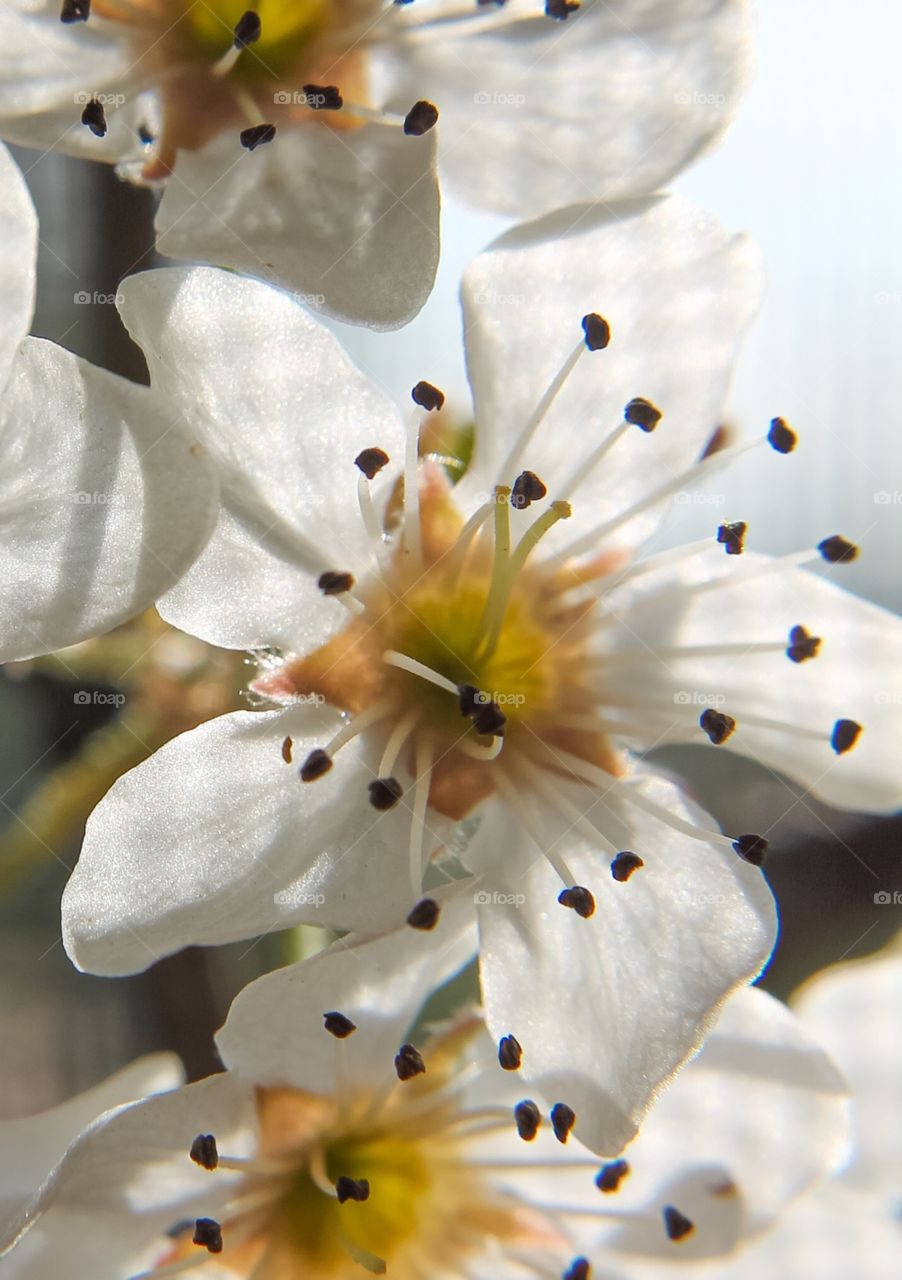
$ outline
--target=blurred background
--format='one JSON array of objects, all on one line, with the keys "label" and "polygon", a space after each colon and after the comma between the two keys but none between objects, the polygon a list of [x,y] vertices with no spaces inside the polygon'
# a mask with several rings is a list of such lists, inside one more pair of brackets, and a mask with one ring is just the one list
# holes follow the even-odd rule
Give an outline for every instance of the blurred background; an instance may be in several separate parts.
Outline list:
[{"label": "blurred background", "polygon": [[[774,473],[753,453],[727,475],[731,519],[748,520],[759,548],[780,554],[840,531],[863,547],[844,582],[859,594],[896,611],[902,605],[902,254],[896,224],[902,185],[898,54],[902,17],[897,0],[759,0],[758,71],[735,125],[720,149],[679,180],[678,189],[715,212],[730,229],[747,231],[763,248],[770,287],[738,368],[727,419],[740,432],[757,432],[777,413],[800,431],[800,448]],[[174,957],[138,978],[108,982],[76,974],[59,940],[59,898],[77,853],[83,816],[117,776],[177,731],[239,705],[245,669],[241,655],[223,655],[170,633],[151,616],[75,653],[8,668],[0,682],[0,821],[0,1016],[6,1029],[0,1045],[0,1116],[31,1113],[91,1083],[139,1053],[162,1046],[180,1051],[194,1076],[212,1069],[210,1038],[240,985],[285,959],[295,941],[276,938]],[[783,934],[763,984],[782,997],[824,965],[879,949],[902,927],[902,898],[882,905],[874,896],[902,891],[899,851],[902,822],[835,813],[766,769],[699,747],[658,752],[714,815],[735,830],[767,830],[772,843],[767,872],[780,903]],[[106,167],[19,151],[42,221],[36,333],[120,373],[146,381],[142,357],[121,329],[113,300],[121,277],[152,264],[153,196],[121,184]],[[444,388],[462,421],[469,413],[456,294],[462,268],[507,224],[446,204],[438,288],[419,318],[401,333],[375,334],[336,325],[363,369],[400,399],[421,376]],[[678,505],[657,540],[663,546],[699,536],[710,525],[710,510]],[[110,697],[81,704],[73,692],[84,687]]]}]

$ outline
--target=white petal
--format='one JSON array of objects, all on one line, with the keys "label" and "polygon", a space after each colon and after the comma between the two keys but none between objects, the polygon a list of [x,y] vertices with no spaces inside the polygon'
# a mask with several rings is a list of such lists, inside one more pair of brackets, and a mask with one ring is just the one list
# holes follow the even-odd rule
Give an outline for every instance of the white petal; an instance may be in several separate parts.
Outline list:
[{"label": "white petal", "polygon": [[173,258],[203,260],[262,276],[295,291],[301,301],[339,319],[377,329],[399,328],[418,312],[431,291],[439,254],[438,193],[434,172],[434,136],[406,137],[400,128],[375,123],[343,131],[315,122],[305,127],[281,127],[274,141],[251,153],[243,151],[236,132],[222,135],[198,152],[181,152],[156,218],[159,251]]},{"label": "white petal", "polygon": [[197,438],[145,389],[90,365],[50,342],[30,338],[22,344],[0,409],[3,458],[0,492],[4,516],[3,559],[0,568],[0,657],[5,661],[57,649],[112,628],[152,604],[181,576],[205,544],[216,518],[219,485],[209,460],[195,447]]},{"label": "white petal", "polygon": [[[227,1022],[215,1039],[225,1066],[260,1084],[286,1083],[317,1093],[330,1093],[347,1083],[375,1087],[393,1079],[393,1059],[426,998],[471,959],[476,950],[475,916],[471,891],[451,891],[434,894],[441,907],[439,922],[430,932],[407,926],[371,940],[348,936],[305,962],[268,974],[247,986],[234,1001]],[[337,1010],[356,1024],[357,1030],[339,1043],[324,1029],[323,1014]]]},{"label": "white petal", "polygon": [[902,1034],[899,1027],[899,1009],[902,1002],[902,957],[890,955],[833,968],[811,980],[803,989],[795,1005],[809,1030],[827,1047],[848,1080],[853,1096],[855,1135],[855,1156],[846,1177],[852,1185],[898,1199],[899,1172],[902,1167],[902,1130],[898,1122],[899,1089],[902,1078]]},{"label": "white petal", "polygon": [[[641,576],[633,587],[610,593],[610,649],[638,655],[639,660],[609,667],[608,678],[618,700],[655,711],[655,720],[649,723],[649,743],[667,731],[671,737],[706,744],[708,740],[698,725],[698,716],[710,705],[731,715],[739,724],[725,745],[781,771],[836,808],[891,812],[902,806],[902,784],[897,749],[902,701],[902,624],[894,615],[842,590],[842,565],[828,569],[829,578],[801,570],[783,570],[743,582],[744,575],[766,564],[762,556],[727,557],[713,541],[710,552]],[[782,648],[772,653],[743,653],[741,647],[759,642],[789,643],[789,631],[798,624],[823,640],[817,657],[798,664],[788,660]],[[828,741],[837,719],[851,719],[864,727],[852,750],[837,756]],[[676,646],[737,643],[740,652],[722,657],[674,657],[663,651]],[[817,740],[749,723],[743,713],[775,720],[824,735]],[[690,582],[715,577],[722,585],[694,596],[685,588]]]},{"label": "white petal", "polygon": [[[465,861],[484,876],[480,912],[482,990],[488,1024],[493,1035],[514,1034],[523,1046],[523,1076],[540,1087],[550,1102],[564,1101],[577,1113],[577,1136],[594,1151],[614,1155],[635,1134],[636,1126],[660,1087],[699,1045],[727,994],[761,969],[776,936],[775,906],[763,876],[728,850],[680,835],[657,819],[621,808],[620,819],[631,827],[630,849],[645,860],[626,883],[613,881],[607,857],[564,818],[548,811],[540,818],[541,849],[521,836],[510,816],[489,812]],[[595,895],[596,913],[586,921],[556,902],[562,884],[542,853],[549,847],[566,860],[578,882]],[[714,824],[663,780],[646,776],[632,785],[679,816],[710,826]],[[599,810],[598,825],[604,831],[607,807],[618,808],[617,786],[604,798],[574,791],[570,798],[585,810]]]},{"label": "white petal", "polygon": [[0,9],[0,127],[7,138],[15,130],[18,120],[59,109],[61,113],[68,107],[71,120],[78,122],[84,104],[93,92],[105,90],[113,82],[126,78],[134,60],[125,41],[99,29],[96,22],[69,25],[60,23],[60,3],[50,0],[35,5],[25,0],[9,0]]},{"label": "white petal", "polygon": [[[459,489],[473,501],[473,491],[490,492],[495,482],[513,483],[514,475],[500,477],[498,469],[552,380],[582,336],[581,318],[594,311],[607,318],[612,334],[608,349],[584,353],[514,471],[529,467],[548,485],[550,499],[622,420],[625,405],[639,395],[654,402],[664,415],[653,435],[634,427],[595,468],[584,474],[573,496],[573,515],[548,536],[568,541],[615,515],[695,460],[719,422],[735,356],[760,292],[757,254],[743,237],[731,237],[714,220],[684,200],[673,198],[610,208],[575,207],[506,234],[469,266],[462,289],[469,374],[475,395],[477,428],[475,462]],[[632,544],[652,529],[657,517],[648,515],[617,532],[616,544]]]},{"label": "white petal", "polygon": [[0,215],[3,221],[4,232],[0,255],[0,287],[4,301],[0,323],[0,391],[5,387],[14,360],[17,347],[28,331],[31,323],[34,298],[37,242],[37,219],[30,195],[20,172],[6,148],[0,145]]},{"label": "white petal", "polygon": [[[411,818],[407,800],[380,814],[369,805],[367,783],[376,776],[377,756],[358,738],[338,752],[332,770],[313,783],[301,783],[297,770],[311,749],[324,746],[342,723],[331,708],[304,707],[284,712],[232,714],[212,720],[168,743],[151,758],[120,778],[89,819],[81,856],[63,897],[63,936],[68,954],[81,969],[108,975],[142,970],[162,956],[191,944],[219,944],[306,922],[328,927],[378,930],[400,924],[415,900],[410,886],[407,851]],[[294,740],[294,764],[284,762],[280,748],[286,735]]]},{"label": "white petal", "polygon": [[148,359],[154,393],[201,433],[220,472],[223,491],[221,519],[204,556],[160,607],[167,620],[213,643],[242,649],[277,644],[297,651],[317,646],[348,619],[343,607],[317,589],[316,578],[327,569],[365,573],[373,559],[358,506],[356,455],[365,447],[380,446],[399,464],[403,456],[403,429],[397,409],[348,360],[336,339],[287,295],[261,283],[219,270],[194,268],[150,271],[123,282],[122,318]]},{"label": "white petal", "polygon": [[[741,0],[631,0],[615,4],[588,0],[564,22],[549,20],[538,3],[508,2],[505,22],[491,5],[475,14],[469,23],[428,29],[430,6],[409,11],[410,37],[387,47],[393,97],[411,102],[425,96],[440,107],[440,166],[454,188],[481,207],[517,217],[532,217],[574,202],[618,199],[657,190],[717,139],[736,109],[745,77],[748,50],[747,5]],[[478,31],[489,16],[493,30]]]}]

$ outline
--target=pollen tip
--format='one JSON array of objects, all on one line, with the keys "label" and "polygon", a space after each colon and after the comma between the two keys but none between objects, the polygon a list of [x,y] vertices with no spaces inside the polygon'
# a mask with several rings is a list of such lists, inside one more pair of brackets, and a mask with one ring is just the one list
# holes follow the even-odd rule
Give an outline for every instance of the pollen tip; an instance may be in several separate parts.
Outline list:
[{"label": "pollen tip", "polygon": [[564,21],[574,12],[580,8],[579,0],[546,0],[545,7],[545,12],[547,16],[555,20]]},{"label": "pollen tip", "polygon": [[340,571],[325,571],[318,577],[317,584],[324,595],[330,596],[342,594],[350,591],[354,584],[355,579],[350,572]]},{"label": "pollen tip", "polygon": [[769,843],[764,837],[751,833],[739,835],[731,844],[735,852],[745,861],[756,867],[761,867],[764,863]]},{"label": "pollen tip", "polygon": [[788,658],[796,664],[817,657],[822,641],[820,637],[810,635],[804,626],[798,625],[790,629],[788,646],[785,651]]},{"label": "pollen tip", "polygon": [[507,718],[494,701],[489,699],[480,702],[480,696],[485,699],[485,695],[478,695],[475,709],[472,715],[472,721],[474,728],[478,734],[491,737],[503,737]]},{"label": "pollen tip", "polygon": [[550,505],[550,510],[560,519],[569,519],[572,514],[572,508],[570,503],[564,500],[556,500]]},{"label": "pollen tip", "polygon": [[310,83],[302,86],[306,106],[313,110],[340,110],[343,105],[343,99],[338,87],[334,85],[321,85]]},{"label": "pollen tip", "polygon": [[523,1140],[530,1142],[534,1140],[541,1125],[541,1114],[538,1107],[534,1101],[527,1099],[516,1104],[514,1108],[514,1117],[519,1137]]},{"label": "pollen tip", "polygon": [[579,1256],[572,1261],[570,1265],[562,1274],[562,1280],[589,1280],[591,1273],[591,1266],[588,1259],[583,1256]]},{"label": "pollen tip", "polygon": [[721,746],[731,736],[736,727],[736,719],[726,714],[708,707],[699,718],[699,724],[713,745]]},{"label": "pollen tip", "polygon": [[610,344],[611,332],[609,323],[598,313],[588,313],[582,317],[581,321],[586,347],[591,351],[603,350]]},{"label": "pollen tip", "polygon": [[576,1113],[566,1103],[558,1102],[552,1108],[550,1115],[551,1124],[556,1138],[562,1144],[566,1143],[576,1122]]},{"label": "pollen tip", "polygon": [[106,134],[108,128],[102,103],[97,98],[93,98],[84,106],[81,116],[81,123],[85,126],[98,138],[103,138]]},{"label": "pollen tip", "polygon": [[536,474],[531,471],[525,470],[516,478],[510,494],[510,505],[519,511],[528,508],[532,502],[544,498],[547,493],[547,487]]},{"label": "pollen tip", "polygon": [[671,1241],[678,1242],[692,1234],[695,1228],[693,1222],[673,1206],[668,1205],[663,1208],[663,1218],[666,1234]]},{"label": "pollen tip", "polygon": [[624,410],[624,420],[628,423],[636,426],[646,433],[653,432],[664,414],[650,401],[643,397],[635,397],[629,401]]},{"label": "pollen tip", "polygon": [[60,16],[60,21],[65,24],[69,24],[80,21],[86,22],[90,15],[91,0],[63,0]]},{"label": "pollen tip", "polygon": [[333,763],[332,759],[324,749],[316,748],[310,752],[301,766],[299,773],[301,780],[306,783],[313,782],[331,770]]},{"label": "pollen tip", "polygon": [[470,717],[476,712],[480,692],[478,688],[470,684],[460,684],[458,688],[459,703],[462,717]]},{"label": "pollen tip", "polygon": [[355,459],[355,464],[368,480],[372,480],[390,461],[389,456],[385,451],[377,447],[370,447],[361,451]]},{"label": "pollen tip", "polygon": [[219,1158],[216,1140],[213,1134],[200,1134],[193,1141],[190,1148],[189,1154],[192,1161],[208,1171],[214,1171],[218,1166]]},{"label": "pollen tip", "polygon": [[432,384],[422,379],[411,389],[411,397],[415,403],[428,412],[439,410],[443,407],[445,400],[444,393]]},{"label": "pollen tip", "polygon": [[793,451],[797,442],[797,435],[782,417],[775,417],[771,421],[767,436],[768,442],[775,451],[782,454],[787,454]]},{"label": "pollen tip", "polygon": [[347,1038],[357,1030],[357,1026],[345,1015],[337,1011],[331,1011],[323,1014],[325,1030],[337,1039],[342,1040]]},{"label": "pollen tip", "polygon": [[853,543],[840,535],[832,535],[818,543],[817,550],[825,561],[830,564],[841,563],[850,563],[857,559],[860,549]]},{"label": "pollen tip", "polygon": [[831,736],[831,747],[838,756],[844,754],[854,747],[862,732],[862,725],[850,719],[840,719],[835,722]]},{"label": "pollen tip", "polygon": [[403,124],[403,130],[406,136],[422,136],[430,131],[438,121],[439,115],[437,107],[432,103],[426,100],[418,100],[411,108],[405,116]]},{"label": "pollen tip", "polygon": [[747,523],[743,521],[721,523],[717,531],[717,542],[723,545],[727,555],[737,555],[742,554],[744,547],[744,542],[747,529]]},{"label": "pollen tip", "polygon": [[276,125],[267,123],[262,123],[242,130],[239,135],[241,146],[252,152],[259,146],[270,143],[276,135]]},{"label": "pollen tip", "polygon": [[618,1190],[621,1183],[630,1173],[630,1166],[627,1160],[621,1158],[607,1163],[602,1166],[595,1179],[595,1185],[602,1192],[606,1194],[612,1193]]},{"label": "pollen tip", "polygon": [[393,776],[384,778],[378,778],[368,783],[369,803],[380,812],[389,810],[395,806],[401,798],[403,790],[399,782]]},{"label": "pollen tip", "polygon": [[420,1052],[410,1043],[402,1045],[394,1060],[395,1071],[400,1081],[405,1082],[417,1076],[426,1072],[426,1067]]},{"label": "pollen tip", "polygon": [[618,853],[611,863],[611,872],[613,879],[619,882],[626,882],[635,871],[645,865],[643,859],[635,853],[630,851],[623,851]]},{"label": "pollen tip", "polygon": [[583,919],[588,919],[592,917],[595,911],[595,899],[591,892],[583,886],[575,885],[562,891],[558,897],[559,904],[573,910]]},{"label": "pollen tip", "polygon": [[239,49],[245,48],[259,40],[261,33],[261,21],[258,13],[252,10],[247,10],[239,19],[234,28],[234,48]]},{"label": "pollen tip", "polygon": [[440,905],[433,899],[427,897],[418,902],[410,911],[406,918],[406,923],[412,928],[423,931],[430,931],[435,928],[440,916]]},{"label": "pollen tip", "polygon": [[216,1220],[209,1218],[200,1218],[195,1221],[194,1232],[192,1239],[194,1244],[205,1248],[212,1254],[218,1254],[222,1252],[223,1246],[222,1230],[220,1225]]},{"label": "pollen tip", "polygon": [[498,1058],[500,1066],[507,1071],[517,1070],[521,1066],[522,1058],[522,1048],[518,1040],[513,1035],[509,1034],[501,1038],[498,1049]]},{"label": "pollen tip", "polygon": [[345,1175],[338,1175],[335,1184],[336,1195],[339,1205],[351,1201],[361,1203],[369,1199],[370,1189],[368,1180],[364,1178],[354,1179]]}]

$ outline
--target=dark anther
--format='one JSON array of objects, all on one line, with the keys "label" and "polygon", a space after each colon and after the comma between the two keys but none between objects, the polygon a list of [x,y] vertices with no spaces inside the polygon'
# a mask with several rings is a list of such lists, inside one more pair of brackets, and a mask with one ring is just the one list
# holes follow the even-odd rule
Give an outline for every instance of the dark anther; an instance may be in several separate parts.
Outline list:
[{"label": "dark anther", "polygon": [[618,853],[611,864],[612,877],[619,882],[624,882],[628,880],[634,871],[644,866],[644,860],[632,851],[624,851]]},{"label": "dark anther", "polygon": [[514,1106],[514,1117],[519,1137],[525,1141],[533,1141],[537,1134],[541,1124],[541,1114],[535,1102],[531,1100],[523,1100]]},{"label": "dark anther", "polygon": [[752,865],[759,867],[763,865],[768,847],[768,841],[759,835],[750,833],[741,835],[733,841],[732,847],[739,856]]},{"label": "dark anther", "polygon": [[694,1223],[673,1206],[666,1206],[663,1211],[663,1221],[668,1238],[676,1243],[691,1234],[694,1230]]},{"label": "dark anther", "polygon": [[354,584],[354,578],[351,573],[338,571],[326,571],[319,576],[317,585],[326,596],[342,594],[350,590]]},{"label": "dark anther", "polygon": [[372,480],[378,472],[386,466],[390,460],[388,454],[378,447],[371,447],[363,450],[355,459],[355,464],[363,473],[368,480]]},{"label": "dark anther", "polygon": [[545,12],[548,17],[558,20],[566,20],[572,12],[574,12],[580,8],[579,0],[546,0],[545,7]]},{"label": "dark anther", "polygon": [[558,902],[562,905],[573,910],[583,919],[589,919],[595,912],[595,901],[591,892],[584,887],[578,885],[563,890],[558,897]]},{"label": "dark anther", "polygon": [[472,717],[472,722],[476,730],[480,735],[496,737],[503,736],[507,718],[494,701],[490,700],[477,705]]},{"label": "dark anther", "polygon": [[591,1267],[587,1258],[581,1256],[574,1259],[570,1265],[562,1275],[562,1280],[588,1280],[591,1275]]},{"label": "dark anther", "polygon": [[566,1143],[576,1121],[576,1114],[567,1104],[560,1102],[554,1105],[550,1113],[551,1124],[556,1138],[562,1144]]},{"label": "dark anther", "polygon": [[816,549],[827,563],[850,563],[856,559],[859,553],[858,547],[840,535],[833,535],[821,541]]},{"label": "dark anther", "polygon": [[440,916],[440,906],[433,898],[424,898],[413,907],[406,917],[406,923],[413,928],[423,931],[429,931],[435,928]]},{"label": "dark anther", "polygon": [[394,1060],[395,1070],[400,1081],[405,1082],[426,1071],[426,1067],[422,1057],[416,1048],[410,1044],[403,1044]]},{"label": "dark anther", "polygon": [[725,546],[726,555],[738,555],[743,552],[745,535],[747,530],[747,523],[742,521],[724,523],[719,526],[717,532],[717,542]]},{"label": "dark anther", "polygon": [[458,686],[459,703],[462,716],[467,717],[471,716],[476,712],[480,699],[480,692],[475,686],[468,684],[463,684]]},{"label": "dark anther", "polygon": [[611,336],[611,331],[608,323],[603,317],[596,313],[589,313],[584,315],[581,321],[587,348],[591,351],[605,349],[609,344]]},{"label": "dark anther", "polygon": [[208,1218],[200,1218],[195,1221],[195,1227],[192,1239],[194,1244],[205,1248],[212,1254],[222,1253],[223,1243],[221,1226],[216,1220]]},{"label": "dark anther", "polygon": [[302,781],[308,783],[317,780],[332,768],[333,762],[330,756],[322,749],[317,748],[309,753],[299,772]]},{"label": "dark anther", "polygon": [[368,784],[369,802],[374,808],[380,811],[387,811],[394,807],[400,799],[403,793],[400,783],[393,777],[375,779]]},{"label": "dark anther", "polygon": [[522,472],[516,479],[512,488],[510,502],[511,506],[519,510],[528,508],[531,502],[539,500],[545,497],[547,493],[547,487],[536,474],[528,470]]},{"label": "dark anther", "polygon": [[628,1176],[631,1168],[625,1159],[618,1159],[603,1165],[595,1179],[595,1184],[602,1193],[616,1192],[624,1178]]},{"label": "dark anther", "polygon": [[512,1035],[506,1035],[499,1041],[498,1056],[499,1064],[504,1070],[511,1071],[519,1068],[522,1060],[522,1048],[517,1039]]},{"label": "dark anther", "polygon": [[344,1204],[349,1200],[357,1202],[364,1202],[369,1198],[370,1190],[368,1179],[354,1179],[341,1174],[336,1180],[335,1185],[336,1193],[339,1204]]},{"label": "dark anther", "polygon": [[208,1171],[212,1171],[217,1168],[219,1159],[216,1140],[213,1134],[201,1134],[196,1137],[192,1143],[189,1154],[192,1161]]},{"label": "dark anther", "polygon": [[848,719],[838,719],[834,725],[831,737],[831,747],[839,755],[846,753],[855,745],[862,731],[862,726],[856,722]]},{"label": "dark anther", "polygon": [[344,1039],[348,1037],[358,1028],[348,1017],[337,1011],[330,1011],[323,1015],[325,1030],[338,1039]]},{"label": "dark anther", "polygon": [[340,110],[343,105],[343,99],[337,86],[331,85],[319,85],[311,83],[302,86],[305,99],[305,105],[314,110]]},{"label": "dark anther", "polygon": [[63,0],[60,16],[60,21],[65,24],[81,21],[87,21],[90,15],[91,0]]},{"label": "dark anther", "polygon": [[103,138],[107,132],[107,125],[103,106],[96,98],[92,98],[84,107],[81,116],[81,121],[96,137]]},{"label": "dark anther", "polygon": [[776,417],[771,420],[767,438],[769,443],[775,451],[784,454],[792,452],[797,442],[797,436],[783,418]]},{"label": "dark anther", "polygon": [[249,151],[254,151],[257,147],[271,142],[276,134],[276,125],[264,123],[247,128],[240,133],[239,138],[241,145]]},{"label": "dark anther", "polygon": [[155,135],[147,124],[141,124],[138,128],[138,137],[140,142],[144,145],[149,145],[155,141]]},{"label": "dark anther", "polygon": [[281,757],[286,764],[292,764],[292,750],[293,744],[291,736],[286,736],[283,741],[281,747]]},{"label": "dark anther", "polygon": [[624,420],[648,433],[653,431],[662,417],[662,412],[652,403],[643,397],[636,397],[629,401],[624,410]]},{"label": "dark anther", "polygon": [[409,136],[422,136],[431,130],[435,125],[439,116],[438,109],[430,102],[426,100],[418,100],[408,112],[404,119],[403,128],[404,133]]},{"label": "dark anther", "polygon": [[789,643],[785,653],[793,663],[799,663],[817,656],[821,643],[821,637],[811,636],[803,626],[799,625],[793,627],[789,634]]},{"label": "dark anther", "polygon": [[716,427],[699,457],[700,462],[720,452],[730,444],[731,438],[731,428],[724,423]]},{"label": "dark anther", "polygon": [[234,28],[234,48],[242,49],[258,41],[261,33],[261,23],[259,15],[253,11],[246,11],[239,19]]},{"label": "dark anther", "polygon": [[731,735],[736,727],[736,720],[724,713],[708,708],[701,715],[699,719],[700,726],[714,745],[722,745]]},{"label": "dark anther", "polygon": [[443,392],[425,380],[421,380],[411,389],[411,396],[414,402],[429,412],[441,409],[444,404],[445,397]]}]

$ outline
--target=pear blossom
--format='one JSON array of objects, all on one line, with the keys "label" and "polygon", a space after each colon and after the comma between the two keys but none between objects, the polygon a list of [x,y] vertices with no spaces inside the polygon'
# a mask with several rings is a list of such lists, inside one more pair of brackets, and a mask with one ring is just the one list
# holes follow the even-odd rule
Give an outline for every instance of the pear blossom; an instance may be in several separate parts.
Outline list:
[{"label": "pear blossom", "polygon": [[182,1272],[270,1280],[301,1274],[352,1276],[365,1272],[402,1276],[588,1275],[594,1265],[617,1277],[641,1279],[648,1265],[700,1262],[729,1255],[839,1160],[847,1145],[847,1091],[835,1067],[784,1006],[760,991],[744,989],[729,999],[706,1047],[670,1090],[644,1132],[619,1160],[603,1163],[579,1141],[565,1100],[526,1095],[510,1044],[491,1045],[474,1012],[429,1033],[417,1017],[425,992],[452,975],[467,955],[468,920],[459,902],[444,912],[434,931],[342,940],[310,960],[259,979],[239,995],[217,1040],[225,1072],[101,1118],[75,1143],[4,1238],[12,1263],[36,1230],[56,1236],[61,1216],[70,1224],[70,1273],[79,1277],[82,1242],[104,1239],[108,1260],[88,1273],[96,1280],[139,1275],[156,1280]]},{"label": "pear blossom", "polygon": [[437,162],[451,189],[478,206],[522,220],[580,200],[608,200],[656,190],[715,141],[732,115],[746,75],[749,37],[746,0],[547,0],[513,0],[498,6],[448,0],[261,0],[188,4],[181,0],[9,0],[0,13],[0,132],[7,140],[112,162],[137,181],[166,185],[157,218],[158,249],[171,257],[217,263],[278,281],[333,316],[378,328],[398,327],[416,314],[431,290],[439,253]]},{"label": "pear blossom", "polygon": [[67,646],[112,628],[146,608],[170,588],[201,550],[216,520],[219,479],[196,438],[143,388],[90,364],[50,341],[28,337],[33,311],[38,228],[35,212],[22,176],[5,148],[0,147],[0,207],[5,231],[0,250],[0,281],[4,303],[0,317],[0,548],[0,662],[24,658]]}]

